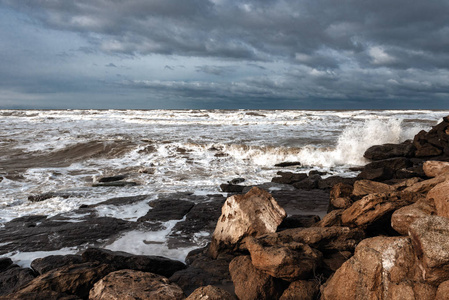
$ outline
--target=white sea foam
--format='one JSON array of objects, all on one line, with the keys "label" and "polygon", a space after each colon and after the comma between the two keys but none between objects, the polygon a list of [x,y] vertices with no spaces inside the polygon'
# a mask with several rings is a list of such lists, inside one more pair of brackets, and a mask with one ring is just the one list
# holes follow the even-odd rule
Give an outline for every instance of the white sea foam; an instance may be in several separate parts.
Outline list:
[{"label": "white sea foam", "polygon": [[58,250],[52,251],[46,251],[24,252],[13,252],[5,254],[3,256],[11,258],[14,263],[20,266],[25,268],[30,267],[32,261],[38,258],[41,258],[53,255],[61,255],[76,254],[79,250],[75,248],[63,248]]}]

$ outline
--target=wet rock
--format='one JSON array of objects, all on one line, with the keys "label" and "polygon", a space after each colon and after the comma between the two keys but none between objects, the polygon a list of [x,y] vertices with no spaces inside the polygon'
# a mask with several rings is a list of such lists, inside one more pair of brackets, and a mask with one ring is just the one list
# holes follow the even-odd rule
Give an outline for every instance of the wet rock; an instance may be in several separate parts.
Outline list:
[{"label": "wet rock", "polygon": [[431,284],[438,285],[444,281],[449,280],[449,219],[444,217],[436,216],[430,216],[417,219],[409,228],[410,235],[418,260],[418,264],[422,272],[422,279]]},{"label": "wet rock", "polygon": [[257,269],[273,277],[282,279],[288,281],[295,281],[295,280],[308,278],[321,262],[322,254],[308,245],[296,242],[291,242],[287,244],[276,243],[272,244],[264,243],[263,239],[259,240],[249,236],[246,240],[246,246],[251,256],[252,265]]},{"label": "wet rock", "polygon": [[320,288],[319,284],[315,281],[300,280],[298,281],[292,282],[282,295],[279,300],[312,300],[316,299],[319,293],[319,288]]},{"label": "wet rock", "polygon": [[115,176],[103,177],[98,180],[98,182],[102,183],[109,182],[113,182],[123,180],[128,176],[125,175],[117,175]]},{"label": "wet rock", "polygon": [[296,182],[292,184],[295,188],[305,190],[310,190],[318,188],[319,180],[320,182],[321,178],[319,175],[314,175],[297,182]]},{"label": "wet rock", "polygon": [[320,217],[316,215],[292,215],[294,216],[289,216],[282,221],[278,228],[279,231],[290,228],[306,227],[310,227],[314,225],[318,222],[320,221]]},{"label": "wet rock", "polygon": [[93,208],[104,205],[109,205],[118,206],[127,205],[143,201],[152,196],[148,195],[137,195],[139,196],[121,197],[117,197],[113,198],[94,204],[86,206],[86,208]]},{"label": "wet rock", "polygon": [[229,184],[222,184],[221,183],[220,188],[223,192],[230,193],[242,193],[242,192],[245,187],[246,186],[243,186],[235,184],[231,184],[227,183]]},{"label": "wet rock", "polygon": [[308,176],[306,173],[302,173],[284,172],[280,171],[276,173],[281,177],[276,177],[272,178],[272,182],[276,183],[287,184],[291,184],[302,181],[303,180],[309,177]]},{"label": "wet rock", "polygon": [[133,186],[137,186],[138,184],[137,182],[125,181],[114,181],[110,182],[101,182],[92,184],[92,187],[118,187]]},{"label": "wet rock", "polygon": [[222,213],[215,229],[209,249],[209,254],[213,257],[217,257],[219,252],[226,249],[232,248],[247,235],[257,236],[276,231],[277,227],[287,215],[284,210],[269,193],[254,186],[246,195],[235,195],[228,198],[222,208]]},{"label": "wet rock", "polygon": [[89,300],[111,299],[136,300],[145,299],[174,300],[178,299],[180,300],[185,298],[183,292],[180,287],[173,283],[172,283],[165,277],[151,273],[132,270],[120,270],[109,274],[96,283],[90,291],[89,296]]},{"label": "wet rock", "polygon": [[358,176],[359,179],[364,179],[376,181],[381,181],[388,180],[394,178],[397,171],[408,168],[414,166],[410,159],[405,158],[401,157],[399,158],[394,158],[377,161],[375,161],[366,165],[363,170]]},{"label": "wet rock", "polygon": [[79,264],[83,262],[81,255],[54,255],[36,259],[31,262],[31,268],[39,274],[41,275],[49,271],[66,265]]},{"label": "wet rock", "polygon": [[368,180],[359,180],[354,183],[353,191],[353,195],[358,196],[365,196],[369,194],[380,193],[385,193],[392,192],[396,189],[387,184],[382,183]]},{"label": "wet rock", "polygon": [[425,161],[423,165],[423,171],[425,172],[426,176],[433,178],[446,173],[449,173],[449,162],[437,161]]},{"label": "wet rock", "polygon": [[275,163],[275,167],[284,167],[295,166],[299,166],[302,164],[298,161],[294,162],[283,162],[276,164]]},{"label": "wet rock", "polygon": [[449,180],[440,183],[430,190],[426,197],[426,198],[428,202],[434,203],[437,215],[449,218]]},{"label": "wet rock", "polygon": [[23,295],[52,291],[60,293],[72,294],[84,299],[88,298],[89,291],[96,282],[112,271],[109,266],[97,263],[84,263],[82,264],[70,265],[55,269],[37,277],[31,281],[25,286],[17,292],[11,296],[12,299],[17,298],[22,299]]},{"label": "wet rock", "polygon": [[178,271],[186,268],[185,264],[179,261],[159,256],[135,255],[126,252],[118,251],[111,251],[106,249],[90,248],[83,252],[82,257],[83,261],[88,262],[94,262],[96,261],[108,265],[115,270],[128,269],[145,272],[149,272],[164,276],[169,277]]},{"label": "wet rock", "polygon": [[414,145],[413,145],[411,141],[407,141],[400,144],[389,144],[370,146],[372,147],[368,148],[364,154],[364,157],[371,160],[382,160],[397,157],[413,157],[416,149]]},{"label": "wet rock", "polygon": [[265,300],[277,299],[282,295],[284,288],[285,290],[283,283],[278,279],[272,277],[263,272],[256,269],[252,264],[249,256],[239,256],[232,260],[229,266],[230,273],[235,286],[235,293],[240,300],[267,299]]},{"label": "wet rock", "polygon": [[201,287],[197,289],[191,294],[185,299],[187,300],[237,300],[236,297],[227,291],[218,287],[210,285],[202,287]]},{"label": "wet rock", "polygon": [[5,270],[13,264],[12,260],[9,258],[5,257],[1,257],[0,260],[0,272],[4,271]]},{"label": "wet rock", "polygon": [[335,185],[339,183],[341,183],[349,185],[353,185],[354,183],[357,179],[355,178],[348,178],[337,176],[331,176],[324,179],[319,180],[318,184],[318,188],[321,189],[330,189]]},{"label": "wet rock", "polygon": [[434,205],[425,200],[420,200],[415,203],[411,205],[403,207],[399,209],[394,212],[391,218],[391,225],[396,231],[402,235],[408,235],[410,225],[419,218],[437,214]]},{"label": "wet rock", "polygon": [[227,182],[229,184],[233,184],[233,185],[245,182],[245,178],[235,178]]},{"label": "wet rock", "polygon": [[193,208],[194,204],[193,202],[183,200],[175,199],[165,199],[163,200],[155,200],[150,202],[149,205],[152,207],[145,216],[140,217],[137,221],[140,222],[150,221],[153,222],[165,222],[171,220],[180,220]]},{"label": "wet rock", "polygon": [[0,273],[0,295],[7,295],[19,289],[28,283],[35,278],[35,274],[31,269],[27,268],[22,268],[16,265],[9,265],[7,269],[1,272]]}]

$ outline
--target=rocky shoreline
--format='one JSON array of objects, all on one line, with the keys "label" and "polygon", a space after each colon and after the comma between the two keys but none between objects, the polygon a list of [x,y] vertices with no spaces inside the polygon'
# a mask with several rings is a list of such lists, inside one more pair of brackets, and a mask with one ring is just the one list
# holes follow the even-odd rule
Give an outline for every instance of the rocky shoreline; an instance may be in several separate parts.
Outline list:
[{"label": "rocky shoreline", "polygon": [[[135,222],[94,215],[94,206],[81,206],[76,213],[80,216],[76,224],[63,214],[53,217],[31,216],[15,219],[0,228],[0,255],[14,251],[50,251],[72,246],[89,245],[78,255],[55,255],[34,260],[29,268],[18,267],[10,258],[0,257],[0,299],[352,299],[446,299],[449,280],[449,116],[428,132],[422,131],[412,140],[399,144],[378,145],[367,149],[364,156],[371,161],[361,171],[357,178],[327,177],[315,171],[309,173],[281,172],[271,182],[255,187],[244,186],[243,180],[237,179],[220,186],[229,196],[215,195],[200,196],[187,193],[170,194],[163,198],[148,203],[153,208]],[[199,231],[214,232],[209,246],[189,252],[185,263],[158,256],[146,256],[95,248],[108,238],[133,229],[148,230],[160,227],[167,220],[180,220],[172,231],[168,242],[172,248],[191,246],[191,238]],[[147,199],[146,195],[109,199],[107,204],[119,206]],[[40,201],[56,195],[48,194],[31,196],[30,201]]]}]

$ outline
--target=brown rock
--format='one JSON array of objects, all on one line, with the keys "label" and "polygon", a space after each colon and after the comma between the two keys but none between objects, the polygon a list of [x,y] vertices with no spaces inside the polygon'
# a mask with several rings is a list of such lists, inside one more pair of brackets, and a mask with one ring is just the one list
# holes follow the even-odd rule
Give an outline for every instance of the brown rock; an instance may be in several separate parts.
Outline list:
[{"label": "brown rock", "polygon": [[279,225],[278,230],[282,230],[290,228],[306,227],[310,227],[316,225],[316,223],[320,221],[320,217],[317,215],[291,215],[293,216],[289,216],[283,220],[283,222]]},{"label": "brown rock", "polygon": [[330,192],[330,203],[333,209],[334,208],[340,209],[349,207],[352,202],[350,197],[352,193],[353,189],[353,186],[348,184],[342,183],[336,183],[332,188]]},{"label": "brown rock", "polygon": [[[22,268],[17,265],[9,265],[7,269],[0,272],[0,295],[6,295],[11,293],[21,288],[35,278],[34,272],[28,268]],[[9,261],[6,262],[9,263]]]},{"label": "brown rock", "polygon": [[253,266],[271,276],[276,278],[280,278],[287,281],[295,281],[295,280],[308,278],[320,263],[321,253],[307,245],[302,243],[292,242],[285,246],[276,244],[272,245],[265,244],[251,236],[246,239],[246,245],[250,253]]},{"label": "brown rock", "polygon": [[445,181],[449,179],[449,174],[443,174],[441,175],[431,179],[419,182],[411,186],[404,189],[404,192],[419,193],[426,194],[434,187],[438,184]]},{"label": "brown rock", "polygon": [[436,295],[435,300],[447,300],[449,295],[449,281],[443,281],[438,287],[438,289]]},{"label": "brown rock", "polygon": [[317,226],[322,227],[340,226],[341,224],[341,216],[344,211],[343,209],[338,209],[340,210],[334,210],[325,215],[320,222],[317,223]]},{"label": "brown rock", "polygon": [[391,218],[391,225],[396,231],[402,235],[408,235],[410,225],[417,219],[420,218],[436,214],[435,206],[428,201],[424,200],[420,200],[415,203],[411,205],[403,207],[399,209],[394,212]]},{"label": "brown rock", "polygon": [[240,256],[232,260],[229,266],[229,268],[235,287],[235,293],[240,300],[245,300],[264,299],[268,300],[275,299],[279,299],[282,294],[284,289],[281,281],[278,280],[261,271],[257,270],[252,264],[249,256]]},{"label": "brown rock", "polygon": [[440,183],[430,190],[426,197],[426,198],[429,202],[433,202],[435,205],[437,215],[449,218],[449,180],[446,181],[441,183]]},{"label": "brown rock", "polygon": [[449,162],[437,161],[425,161],[423,165],[423,169],[427,177],[436,177],[443,174],[448,173],[449,173]]},{"label": "brown rock", "polygon": [[131,300],[142,300],[146,299],[163,300],[185,299],[183,292],[180,287],[172,283],[166,278],[156,274],[131,270],[120,270],[109,274],[105,277],[96,283],[90,291],[89,296],[90,300],[110,299]]},{"label": "brown rock", "polygon": [[415,251],[418,258],[418,264],[422,272],[422,278],[427,282],[434,285],[438,285],[444,281],[449,280],[449,219],[444,217],[436,216],[430,216],[426,217],[418,218],[414,223],[410,225],[409,230]]},{"label": "brown rock", "polygon": [[331,274],[338,270],[342,265],[345,262],[351,257],[352,257],[352,252],[348,251],[340,251],[336,252],[327,254],[323,257],[323,263],[325,270],[327,267],[327,270],[331,271]]},{"label": "brown rock", "polygon": [[258,236],[275,231],[282,221],[286,216],[284,209],[280,207],[274,198],[267,192],[254,186],[246,195],[235,195],[228,198],[222,208],[222,214],[219,219],[213,235],[209,250],[210,257],[217,257],[220,251],[228,248],[232,248],[246,236]]},{"label": "brown rock", "polygon": [[31,268],[41,275],[49,271],[67,265],[83,263],[82,259],[80,255],[53,255],[42,258],[38,258],[32,261]]},{"label": "brown rock", "polygon": [[352,206],[344,211],[341,216],[342,224],[346,226],[358,226],[365,227],[371,224],[397,209],[404,206],[409,205],[415,202],[419,199],[420,195],[404,192],[396,192],[392,193],[372,194],[366,196],[360,200],[355,202]]},{"label": "brown rock", "polygon": [[313,281],[300,280],[298,281],[292,282],[289,286],[284,292],[279,300],[311,300],[316,299],[319,292],[319,285],[317,282]]},{"label": "brown rock", "polygon": [[0,296],[0,300],[82,300],[78,296],[65,294],[66,293],[59,293],[54,291],[48,290],[44,291],[38,292],[25,293],[23,294],[19,293],[16,293],[5,296]]},{"label": "brown rock", "polygon": [[231,294],[225,290],[222,289],[218,287],[210,285],[207,286],[198,288],[191,294],[185,299],[188,300],[236,300],[236,297]]},{"label": "brown rock", "polygon": [[369,180],[359,180],[354,183],[353,194],[353,195],[358,196],[365,196],[371,194],[380,193],[384,193],[393,192],[394,188],[387,184],[382,183]]},{"label": "brown rock", "polygon": [[331,199],[331,205],[336,209],[344,209],[349,208],[352,204],[353,202],[350,197],[341,197],[339,198]]},{"label": "brown rock", "polygon": [[276,173],[281,177],[276,177],[272,178],[272,182],[277,183],[288,184],[292,184],[303,180],[307,178],[308,177],[306,173],[300,173],[284,172],[280,171]]},{"label": "brown rock", "polygon": [[[415,264],[413,248],[409,237],[376,237],[362,241],[357,247],[354,256],[343,264],[341,268],[337,270],[333,277],[323,286],[321,300],[331,299],[333,300],[344,299],[422,299],[415,296],[419,293],[414,290],[420,290],[422,283],[413,280],[415,273]],[[397,286],[401,286],[402,291],[407,290],[408,295],[400,295],[404,298],[396,298],[393,296],[398,294]],[[433,299],[428,297],[426,299]]]},{"label": "brown rock", "polygon": [[418,157],[426,157],[437,156],[441,154],[442,154],[442,150],[435,146],[429,143],[427,144],[421,145],[415,152],[415,156]]}]

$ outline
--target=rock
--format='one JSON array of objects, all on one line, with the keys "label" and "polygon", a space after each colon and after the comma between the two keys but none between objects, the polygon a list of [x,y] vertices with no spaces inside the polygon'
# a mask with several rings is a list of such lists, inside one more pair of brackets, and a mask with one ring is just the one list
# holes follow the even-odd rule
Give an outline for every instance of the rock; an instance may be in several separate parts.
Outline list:
[{"label": "rock", "polygon": [[151,197],[151,195],[135,195],[137,196],[121,197],[116,197],[94,204],[90,205],[86,205],[85,208],[94,208],[99,206],[108,205],[118,206],[134,204],[145,200]]},{"label": "rock", "polygon": [[227,182],[227,183],[231,184],[235,184],[233,185],[237,184],[242,183],[246,181],[245,178],[244,178],[238,177],[240,178],[235,178]]},{"label": "rock", "polygon": [[426,197],[427,201],[434,203],[437,215],[449,218],[449,180],[447,180],[437,185],[429,191]]},{"label": "rock", "polygon": [[[391,193],[371,194],[364,197],[360,200],[354,202],[352,206],[344,211],[341,216],[341,221],[344,226],[358,226],[364,228],[382,219],[382,217],[390,215],[398,208],[409,205],[417,201],[422,195],[412,193],[400,192]],[[390,224],[390,220],[388,218],[388,224]]]},{"label": "rock", "polygon": [[187,300],[237,300],[236,297],[227,291],[218,287],[210,285],[207,286],[198,288],[191,294],[185,299]]},{"label": "rock", "polygon": [[[326,282],[322,289],[322,300],[331,299],[335,300],[342,299],[433,299],[435,289],[431,286],[414,279],[416,262],[414,258],[414,252],[411,241],[408,237],[377,237],[363,240],[357,247],[354,256],[344,263],[341,268],[336,271],[333,277]],[[422,291],[427,291],[427,294],[423,294]]]},{"label": "rock", "polygon": [[354,178],[348,178],[337,176],[331,176],[324,179],[319,180],[318,184],[318,188],[321,189],[330,189],[335,185],[339,183],[343,183],[349,185],[353,185],[353,183],[358,179]]},{"label": "rock", "polygon": [[35,278],[34,272],[28,268],[22,268],[16,265],[11,265],[5,270],[0,273],[0,295],[7,295],[19,289],[31,281]]},{"label": "rock", "polygon": [[96,283],[90,291],[89,296],[90,300],[112,299],[129,300],[154,299],[163,300],[174,300],[178,299],[180,300],[185,298],[183,292],[180,287],[175,284],[170,282],[167,278],[156,274],[132,270],[120,270],[109,274]]},{"label": "rock", "polygon": [[394,212],[391,218],[391,224],[392,228],[402,235],[408,235],[410,225],[417,219],[420,218],[436,214],[435,207],[427,201],[423,200],[420,200],[415,203],[408,206],[403,207],[399,209]]},{"label": "rock", "polygon": [[272,182],[274,183],[287,184],[291,184],[302,181],[308,177],[306,173],[300,173],[284,172],[280,172],[282,171],[276,173],[278,174],[276,175],[280,175],[280,177],[276,177],[272,178]]},{"label": "rock", "polygon": [[410,157],[414,156],[414,153],[416,149],[414,145],[413,145],[411,141],[407,141],[400,144],[389,144],[370,146],[372,147],[368,148],[364,154],[364,157],[371,160],[382,160],[397,157]]},{"label": "rock", "polygon": [[426,175],[427,176],[432,178],[447,173],[449,173],[449,162],[437,161],[425,161],[423,165],[423,169]]},{"label": "rock", "polygon": [[252,265],[257,269],[273,277],[282,279],[290,282],[300,279],[307,279],[320,264],[322,255],[320,252],[303,243],[293,242],[288,243],[288,245],[275,243],[276,244],[267,244],[263,243],[263,240],[258,240],[252,237],[248,237],[246,240],[246,246],[251,256]]},{"label": "rock", "polygon": [[82,299],[75,295],[70,295],[63,293],[59,293],[54,291],[48,290],[49,291],[34,292],[23,294],[18,293],[12,294],[5,296],[0,296],[0,300],[50,300],[48,299],[55,300],[80,300]]},{"label": "rock", "polygon": [[4,271],[5,270],[13,264],[12,260],[11,259],[6,257],[2,257],[1,259],[0,257],[0,272]]},{"label": "rock", "polygon": [[316,215],[292,215],[294,216],[289,216],[282,221],[278,228],[278,231],[290,228],[306,227],[310,227],[314,225],[318,222],[320,221],[320,217]]},{"label": "rock", "polygon": [[243,300],[266,299],[266,300],[277,299],[281,296],[284,289],[281,281],[270,276],[261,271],[257,270],[252,264],[249,256],[239,256],[232,260],[229,266],[230,273],[235,286],[235,293],[239,300]]},{"label": "rock", "polygon": [[438,216],[429,216],[420,218],[410,225],[409,230],[415,251],[418,258],[418,264],[422,272],[422,278],[427,282],[434,285],[438,285],[444,281],[449,280],[449,219]]},{"label": "rock", "polygon": [[235,184],[222,184],[221,183],[220,188],[223,192],[230,193],[242,193],[242,192],[245,187],[246,186],[243,186]]},{"label": "rock", "polygon": [[154,222],[164,222],[172,220],[180,220],[193,208],[194,204],[193,202],[183,200],[175,199],[165,199],[161,200],[155,200],[150,202],[149,205],[153,208],[148,211],[146,215],[141,217],[136,221],[143,222],[147,221]]},{"label": "rock", "polygon": [[371,194],[380,193],[384,193],[393,192],[394,188],[387,184],[382,183],[368,180],[359,180],[354,183],[353,191],[353,195],[358,196],[365,196]]},{"label": "rock", "polygon": [[209,254],[215,258],[221,250],[228,248],[232,248],[246,236],[257,236],[276,231],[277,227],[286,216],[284,209],[280,207],[274,198],[267,192],[254,186],[246,195],[235,195],[228,198],[222,208],[222,213],[215,229],[209,249]]},{"label": "rock", "polygon": [[341,226],[341,216],[344,211],[344,209],[338,209],[330,212],[323,217],[321,221],[317,223],[317,226],[320,227],[326,227],[337,226]]},{"label": "rock", "polygon": [[320,216],[324,216],[327,210],[329,201],[329,193],[328,191],[316,189],[312,190],[299,190],[290,185],[286,185],[294,189],[292,190],[279,190],[273,189],[269,191],[278,203],[287,213],[289,215],[315,214]]},{"label": "rock", "polygon": [[298,189],[309,190],[318,188],[318,184],[321,179],[322,178],[318,175],[314,175],[304,179],[298,182],[293,183],[292,185],[296,188]]},{"label": "rock", "polygon": [[438,289],[436,293],[435,300],[445,300],[448,298],[449,292],[449,281],[443,281],[438,287]]},{"label": "rock", "polygon": [[323,258],[323,272],[327,272],[329,276],[336,272],[342,265],[345,262],[351,257],[352,257],[353,253],[350,251],[340,251],[336,252],[331,252],[326,254]]},{"label": "rock", "polygon": [[313,281],[300,280],[298,281],[292,282],[282,295],[279,300],[313,300],[317,298],[319,291],[319,285],[317,282]]},{"label": "rock", "polygon": [[82,253],[83,262],[94,262],[96,261],[108,265],[115,270],[128,269],[145,272],[149,272],[164,276],[169,277],[178,271],[186,268],[185,264],[179,261],[159,256],[135,255],[126,252],[118,251],[112,251],[105,249],[89,248]]},{"label": "rock", "polygon": [[370,163],[365,166],[363,170],[358,176],[359,179],[364,179],[377,181],[381,181],[388,180],[394,178],[397,171],[403,169],[413,166],[412,162],[406,158],[401,157],[399,158],[394,158],[377,161]]},{"label": "rock", "polygon": [[404,189],[404,192],[427,194],[430,190],[438,184],[445,181],[449,179],[449,174],[444,174],[428,180],[421,181],[408,187]]},{"label": "rock", "polygon": [[229,292],[234,293],[234,287],[229,270],[229,264],[235,256],[227,254],[220,254],[215,260],[206,255],[207,250],[205,247],[204,249],[200,249],[190,252],[186,259],[188,266],[186,269],[174,273],[169,279],[179,285],[188,296],[190,294],[196,289],[203,286],[210,285],[217,286],[226,290]]},{"label": "rock", "polygon": [[49,192],[45,193],[37,195],[32,195],[28,196],[28,200],[32,202],[38,202],[53,198],[58,197],[65,199],[72,197],[76,197],[81,195],[80,194],[71,192]]},{"label": "rock", "polygon": [[81,255],[54,255],[36,259],[31,262],[31,268],[39,274],[41,275],[49,271],[66,265],[79,264],[83,262]]},{"label": "rock", "polygon": [[28,294],[39,293],[51,291],[62,293],[73,294],[81,298],[85,299],[89,296],[89,291],[95,283],[106,275],[111,272],[111,268],[105,264],[93,263],[84,263],[82,264],[70,265],[55,269],[37,277],[12,296],[13,300],[15,296],[20,299]]},{"label": "rock", "polygon": [[344,198],[349,197],[352,195],[353,191],[353,185],[351,185],[343,183],[336,183],[332,188],[330,192],[330,199]]},{"label": "rock", "polygon": [[92,184],[92,187],[118,187],[133,186],[137,186],[138,184],[137,182],[125,181],[114,181],[110,182],[101,182]]},{"label": "rock", "polygon": [[128,176],[124,175],[117,175],[115,176],[103,177],[98,180],[98,182],[104,183],[107,182],[113,182],[122,180],[126,178]]},{"label": "rock", "polygon": [[275,167],[284,167],[295,166],[299,166],[302,164],[298,161],[294,162],[283,162],[276,164],[275,163]]}]

